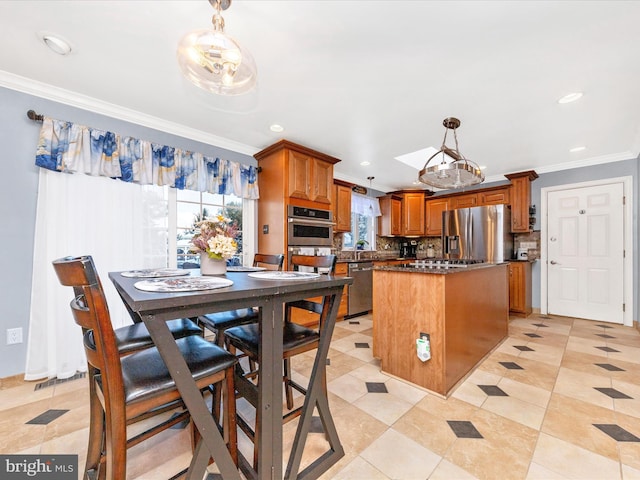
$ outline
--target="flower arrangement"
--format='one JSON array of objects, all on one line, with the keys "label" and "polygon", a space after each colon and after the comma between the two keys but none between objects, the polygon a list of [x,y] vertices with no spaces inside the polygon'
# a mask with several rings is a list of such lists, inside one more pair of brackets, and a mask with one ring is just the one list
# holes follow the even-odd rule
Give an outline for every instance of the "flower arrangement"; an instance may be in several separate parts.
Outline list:
[{"label": "flower arrangement", "polygon": [[236,223],[227,218],[222,215],[217,215],[214,219],[208,218],[194,224],[200,231],[191,239],[191,250],[200,253],[207,253],[209,258],[221,260],[230,258],[237,252],[237,244],[236,240],[238,233],[238,227]]}]

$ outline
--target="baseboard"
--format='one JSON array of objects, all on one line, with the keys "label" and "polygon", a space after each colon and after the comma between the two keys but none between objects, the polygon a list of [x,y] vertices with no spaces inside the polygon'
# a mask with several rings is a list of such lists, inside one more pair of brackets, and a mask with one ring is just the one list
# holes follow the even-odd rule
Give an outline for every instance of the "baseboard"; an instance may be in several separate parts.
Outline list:
[{"label": "baseboard", "polygon": [[0,378],[0,389],[4,389],[18,386],[28,383],[24,379],[24,372],[19,374],[2,378]]}]

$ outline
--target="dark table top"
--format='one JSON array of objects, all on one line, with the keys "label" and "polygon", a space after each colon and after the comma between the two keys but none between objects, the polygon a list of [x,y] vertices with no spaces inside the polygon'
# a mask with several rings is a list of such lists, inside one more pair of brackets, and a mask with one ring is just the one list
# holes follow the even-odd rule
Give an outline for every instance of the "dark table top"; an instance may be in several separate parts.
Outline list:
[{"label": "dark table top", "polygon": [[[351,277],[323,275],[316,279],[290,280],[272,280],[251,278],[247,272],[228,272],[217,277],[226,278],[235,282],[231,286],[217,289],[188,292],[145,292],[134,287],[135,283],[145,279],[124,277],[118,272],[110,272],[109,276],[118,291],[131,309],[140,314],[151,314],[164,319],[176,318],[176,310],[183,316],[192,316],[200,314],[204,309],[210,313],[238,308],[240,304],[244,306],[260,306],[274,296],[282,297],[287,302],[287,296],[295,296],[299,298],[302,292],[310,297],[323,295],[323,290],[344,286],[353,282]],[[199,270],[192,270],[191,276],[200,276]]]}]

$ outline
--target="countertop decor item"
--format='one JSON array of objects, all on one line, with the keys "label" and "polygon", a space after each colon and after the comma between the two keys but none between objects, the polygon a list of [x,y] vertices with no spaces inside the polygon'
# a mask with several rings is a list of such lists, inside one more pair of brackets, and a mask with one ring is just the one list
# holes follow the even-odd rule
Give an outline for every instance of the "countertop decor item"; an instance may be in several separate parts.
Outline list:
[{"label": "countertop decor item", "polygon": [[207,91],[221,95],[238,95],[247,93],[254,89],[257,77],[257,68],[255,62],[250,53],[239,45],[237,41],[224,33],[225,23],[220,11],[228,9],[231,4],[231,0],[208,0],[217,11],[212,18],[213,29],[201,29],[187,33],[180,41],[177,52],[177,59],[184,76],[197,86]]},{"label": "countertop decor item", "polygon": [[237,250],[237,244],[236,240],[238,233],[238,227],[236,223],[221,215],[215,217],[206,219],[197,223],[198,233],[192,238],[190,250],[201,254],[201,273],[204,275],[214,275],[226,273],[226,260],[232,258]]},{"label": "countertop decor item", "polygon": [[[443,120],[443,124],[446,128],[442,145],[439,151],[434,154],[428,159],[423,168],[419,173],[418,181],[434,187],[444,189],[455,188],[462,188],[481,183],[484,181],[484,175],[477,164],[465,158],[459,151],[456,129],[462,124],[459,119],[452,117],[448,117]],[[446,146],[446,141],[448,130],[453,130],[455,145],[455,150]],[[429,167],[429,163],[439,155],[441,156],[441,163]]]}]

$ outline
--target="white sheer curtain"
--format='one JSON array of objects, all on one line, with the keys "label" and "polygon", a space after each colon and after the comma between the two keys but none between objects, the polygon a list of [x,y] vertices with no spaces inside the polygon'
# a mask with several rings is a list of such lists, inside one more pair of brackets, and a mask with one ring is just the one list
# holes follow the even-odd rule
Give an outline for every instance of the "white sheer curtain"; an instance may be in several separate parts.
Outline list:
[{"label": "white sheer curtain", "polygon": [[351,196],[351,209],[352,213],[358,214],[371,217],[381,216],[381,212],[378,198],[370,197],[353,192]]},{"label": "white sheer curtain", "polygon": [[168,261],[167,240],[168,234],[167,187],[145,186],[81,174],[64,174],[41,168],[40,172],[34,247],[31,306],[25,373],[25,380],[59,377],[67,378],[87,369],[80,329],[74,322],[69,305],[73,292],[70,287],[61,287],[51,264],[56,258],[92,254],[106,293],[114,329],[132,322],[108,276],[108,272],[138,268],[165,267]]}]

